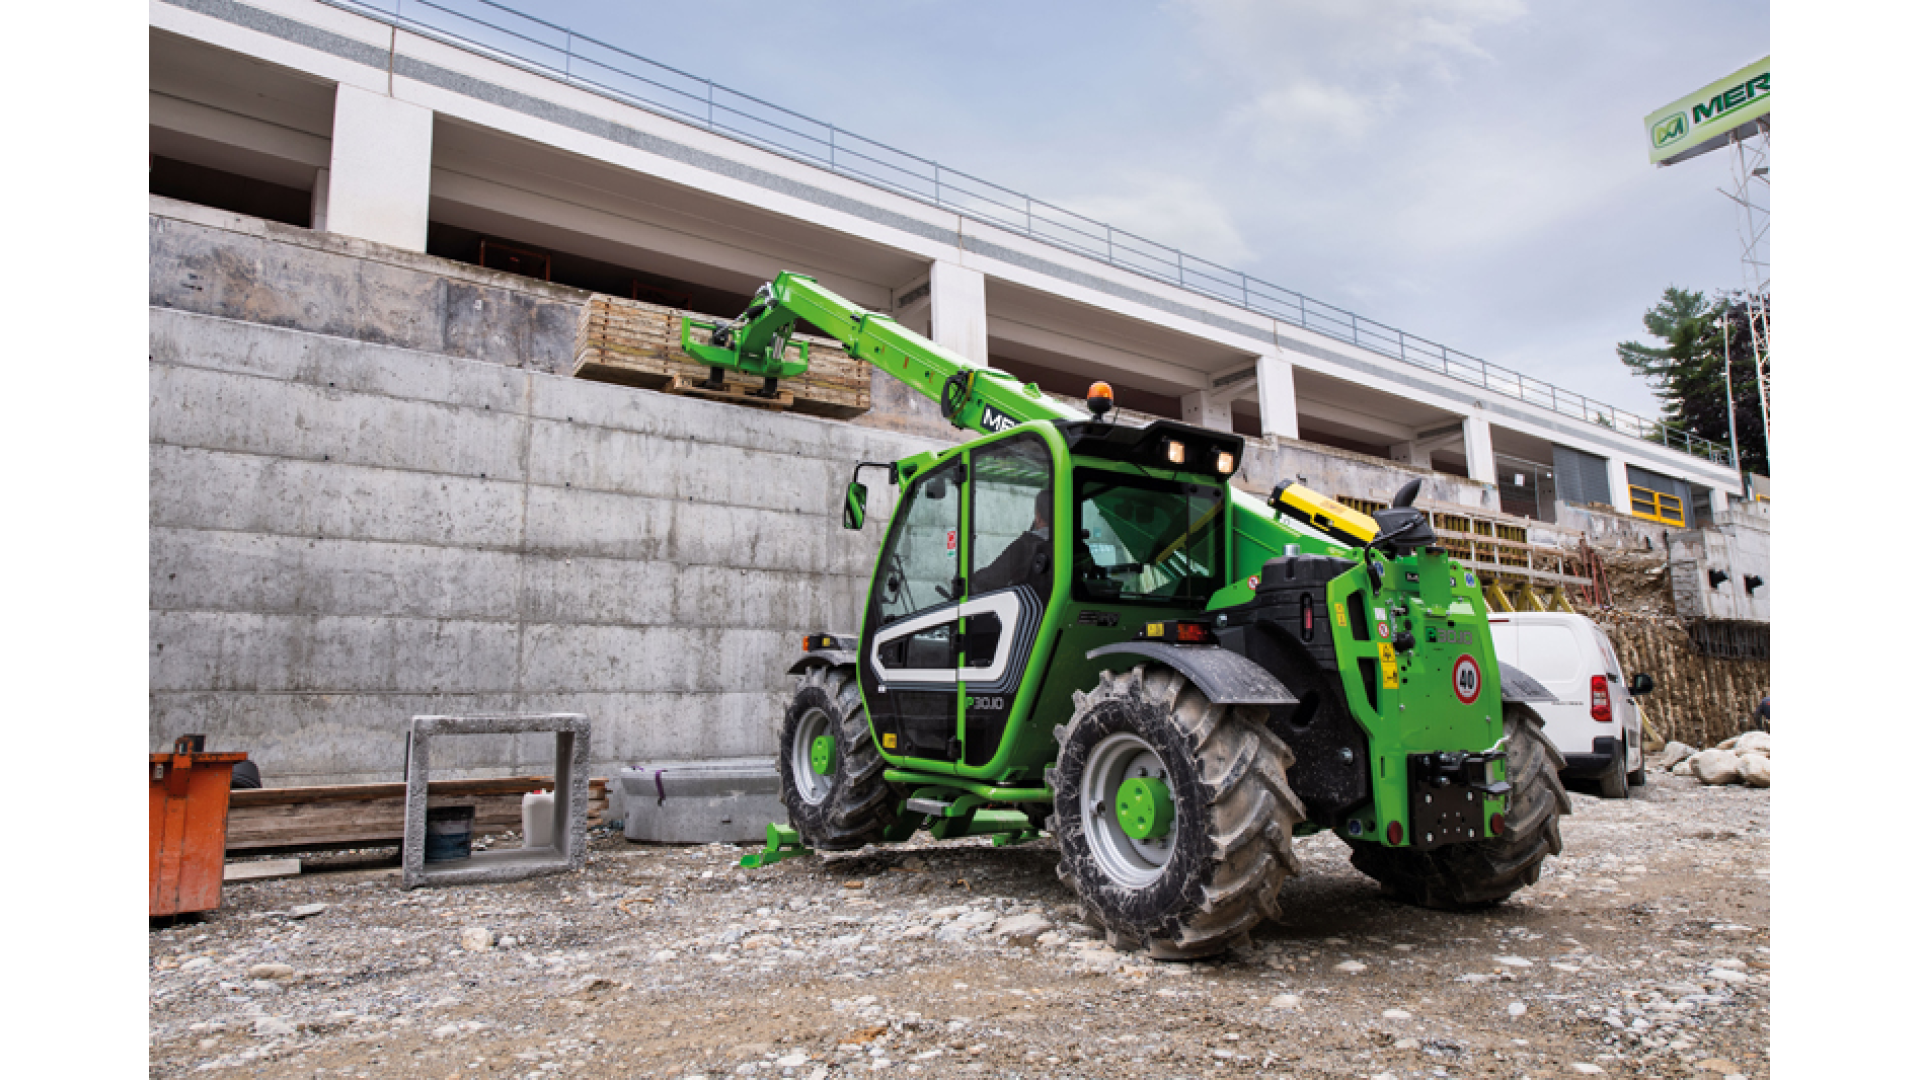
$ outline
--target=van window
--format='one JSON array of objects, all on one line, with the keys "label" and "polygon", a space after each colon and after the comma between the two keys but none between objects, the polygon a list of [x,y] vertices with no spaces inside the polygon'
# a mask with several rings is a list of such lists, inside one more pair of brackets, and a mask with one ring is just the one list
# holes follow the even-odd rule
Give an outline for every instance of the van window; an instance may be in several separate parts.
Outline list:
[{"label": "van window", "polygon": [[1519,665],[1516,652],[1515,629],[1511,622],[1490,622],[1489,631],[1497,657],[1503,662]]},{"label": "van window", "polygon": [[1582,673],[1579,642],[1571,627],[1550,623],[1518,624],[1518,666],[1530,676],[1545,683],[1567,682],[1579,679]]},{"label": "van window", "polygon": [[1596,627],[1592,631],[1597,641],[1599,649],[1607,670],[1617,679],[1622,678],[1622,672],[1615,653],[1609,641],[1601,631]]}]

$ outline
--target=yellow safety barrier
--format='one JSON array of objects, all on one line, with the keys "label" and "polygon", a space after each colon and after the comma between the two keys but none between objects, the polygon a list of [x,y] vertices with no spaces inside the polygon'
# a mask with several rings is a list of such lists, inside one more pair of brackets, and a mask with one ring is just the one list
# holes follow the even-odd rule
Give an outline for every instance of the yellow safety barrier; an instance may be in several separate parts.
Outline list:
[{"label": "yellow safety barrier", "polygon": [[1678,496],[1642,487],[1629,485],[1632,515],[1642,519],[1683,528],[1686,524],[1683,506]]}]

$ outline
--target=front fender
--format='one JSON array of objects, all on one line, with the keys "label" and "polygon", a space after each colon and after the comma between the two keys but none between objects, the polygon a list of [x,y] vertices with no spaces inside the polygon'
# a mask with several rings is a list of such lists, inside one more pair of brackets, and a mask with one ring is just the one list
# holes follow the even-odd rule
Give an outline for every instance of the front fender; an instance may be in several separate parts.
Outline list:
[{"label": "front fender", "polygon": [[1180,672],[1217,704],[1288,705],[1297,703],[1297,697],[1271,673],[1240,654],[1214,646],[1129,641],[1105,646],[1086,653],[1089,659],[1110,655],[1133,655],[1169,666]]}]

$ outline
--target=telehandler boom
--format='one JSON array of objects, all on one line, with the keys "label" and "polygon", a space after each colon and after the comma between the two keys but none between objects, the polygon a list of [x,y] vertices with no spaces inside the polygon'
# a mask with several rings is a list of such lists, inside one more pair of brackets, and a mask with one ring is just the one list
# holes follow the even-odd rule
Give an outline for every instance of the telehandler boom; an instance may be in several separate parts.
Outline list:
[{"label": "telehandler boom", "polygon": [[1228,483],[1242,463],[1243,438],[1163,419],[1138,428],[1108,422],[1112,391],[1096,383],[1085,414],[838,296],[806,277],[783,272],[731,323],[683,322],[683,346],[704,363],[777,381],[805,371],[788,340],[802,321],[931,399],[973,442],[888,463],[859,462],[845,496],[844,525],[863,528],[868,495],[859,472],[878,467],[901,492],[875,567],[859,634],[812,633],[792,670],[800,682],[783,722],[779,762],[792,827],[806,845],[834,851],[905,839],[924,827],[940,838],[989,832],[1001,844],[1052,832],[1061,850],[1060,875],[1115,939],[1169,958],[1216,954],[1276,911],[1280,884],[1298,869],[1292,837],[1330,828],[1351,846],[1354,865],[1406,900],[1446,909],[1493,903],[1536,881],[1544,858],[1560,850],[1557,816],[1572,810],[1556,773],[1562,762],[1527,702],[1552,698],[1537,682],[1495,660],[1476,574],[1449,558],[1414,501],[1417,480],[1371,518],[1297,484],[1280,484],[1265,501]]}]

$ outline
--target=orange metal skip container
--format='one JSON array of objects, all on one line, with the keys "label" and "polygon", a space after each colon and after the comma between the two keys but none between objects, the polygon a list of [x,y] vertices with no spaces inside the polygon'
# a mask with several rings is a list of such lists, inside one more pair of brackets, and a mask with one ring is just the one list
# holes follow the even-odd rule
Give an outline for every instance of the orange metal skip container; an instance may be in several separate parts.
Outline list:
[{"label": "orange metal skip container", "polygon": [[211,753],[193,751],[193,736],[177,741],[174,753],[150,754],[150,917],[214,910],[219,906],[224,869],[227,820],[232,768],[248,758],[245,752]]}]

